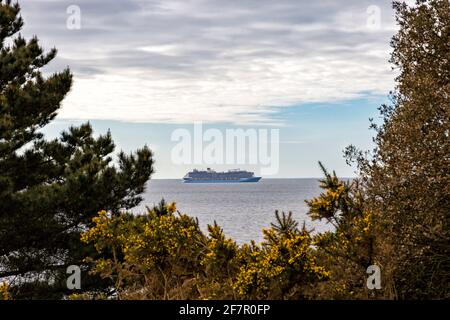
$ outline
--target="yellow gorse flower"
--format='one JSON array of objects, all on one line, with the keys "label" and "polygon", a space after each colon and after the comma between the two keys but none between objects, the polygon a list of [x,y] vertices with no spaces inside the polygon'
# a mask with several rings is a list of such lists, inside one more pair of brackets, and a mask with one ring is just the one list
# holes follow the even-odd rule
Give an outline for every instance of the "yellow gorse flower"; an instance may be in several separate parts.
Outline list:
[{"label": "yellow gorse flower", "polygon": [[11,296],[9,292],[9,284],[7,282],[3,282],[1,283],[0,284],[0,300],[10,300],[11,298]]}]

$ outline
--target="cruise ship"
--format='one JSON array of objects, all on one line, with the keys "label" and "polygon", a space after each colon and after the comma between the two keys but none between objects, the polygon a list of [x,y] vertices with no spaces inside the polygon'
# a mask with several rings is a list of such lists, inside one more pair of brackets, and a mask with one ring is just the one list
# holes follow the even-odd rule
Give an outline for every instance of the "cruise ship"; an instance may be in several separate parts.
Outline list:
[{"label": "cruise ship", "polygon": [[183,182],[188,183],[228,183],[251,182],[258,182],[262,177],[255,177],[253,172],[237,169],[231,170],[224,172],[217,172],[211,169],[212,168],[207,168],[207,170],[199,170],[195,169],[192,171],[187,173],[183,178]]}]

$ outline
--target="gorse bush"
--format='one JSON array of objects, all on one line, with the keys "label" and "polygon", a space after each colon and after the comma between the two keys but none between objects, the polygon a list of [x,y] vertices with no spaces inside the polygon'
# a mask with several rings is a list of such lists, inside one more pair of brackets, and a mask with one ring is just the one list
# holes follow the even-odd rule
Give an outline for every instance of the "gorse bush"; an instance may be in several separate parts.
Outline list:
[{"label": "gorse bush", "polygon": [[330,280],[326,287],[326,292],[320,292],[319,286],[316,295],[335,298],[368,298],[375,293],[368,290],[366,285],[367,269],[370,265],[379,265],[375,255],[376,223],[370,210],[364,210],[365,199],[358,179],[349,182],[338,179],[335,172],[331,174],[319,163],[326,177],[320,181],[320,185],[324,192],[317,197],[307,201],[309,208],[308,213],[313,220],[324,220],[332,224],[335,228],[334,230],[318,234],[313,237],[313,243],[317,249],[318,260],[330,270]]},{"label": "gorse bush", "polygon": [[314,254],[314,250],[311,245],[311,237],[308,231],[305,230],[299,231],[295,229],[286,231],[281,233],[279,229],[272,228],[264,230],[265,239],[261,247],[256,247],[249,251],[249,261],[240,267],[240,271],[237,276],[235,287],[239,295],[247,299],[297,299],[307,297],[309,286],[322,280],[327,279],[329,275],[325,268],[318,265]]},{"label": "gorse bush", "polygon": [[9,290],[9,286],[6,282],[2,282],[1,284],[0,282],[0,300],[7,300],[11,299],[11,296]]},{"label": "gorse bush", "polygon": [[233,241],[225,237],[221,228],[216,224],[208,227],[208,235],[204,235],[200,229],[196,220],[186,215],[176,212],[175,203],[167,204],[163,201],[158,205],[145,214],[136,216],[126,213],[113,215],[101,210],[93,220],[93,227],[82,234],[82,242],[92,243],[102,257],[95,259],[88,257],[85,261],[93,265],[90,272],[111,280],[114,285],[111,289],[114,296],[120,299],[165,299],[284,298],[297,298],[303,295],[302,288],[328,277],[327,271],[316,263],[311,244],[311,236],[306,229],[298,230],[292,222],[291,216],[277,216],[280,221],[289,222],[285,225],[275,225],[264,231],[265,239],[259,246],[254,243],[239,246]]},{"label": "gorse bush", "polygon": [[[113,281],[115,292],[119,298],[136,298],[159,299],[186,298],[190,296],[184,296],[185,292],[179,293],[180,286],[184,285],[186,279],[191,280],[201,267],[199,258],[205,242],[205,237],[200,230],[196,221],[186,215],[174,216],[175,204],[170,204],[166,206],[162,203],[161,207],[150,210],[144,215],[134,216],[127,213],[112,215],[104,211],[99,212],[98,216],[93,218],[94,226],[82,234],[82,241],[86,243],[93,243],[97,251],[105,257],[94,259],[88,257],[85,261],[93,263],[92,273],[96,273]],[[163,215],[158,209],[164,209]]]}]

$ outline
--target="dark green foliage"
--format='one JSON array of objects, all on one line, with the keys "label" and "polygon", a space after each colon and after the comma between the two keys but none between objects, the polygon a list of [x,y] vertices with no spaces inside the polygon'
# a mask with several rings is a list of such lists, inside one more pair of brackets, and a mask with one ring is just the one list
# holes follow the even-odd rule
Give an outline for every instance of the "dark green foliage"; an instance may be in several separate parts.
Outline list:
[{"label": "dark green foliage", "polygon": [[[136,206],[142,200],[140,196],[146,183],[153,171],[152,153],[146,146],[130,156],[120,152],[114,166],[111,155],[115,148],[110,133],[94,138],[90,124],[70,128],[57,139],[46,141],[39,131],[55,117],[62,101],[71,88],[72,76],[68,69],[45,78],[40,70],[56,56],[56,49],[45,54],[36,37],[28,41],[17,34],[23,25],[19,5],[6,1],[0,1],[0,280],[12,275],[11,289],[17,298],[46,297],[56,297],[65,291],[66,266],[72,264],[80,265],[90,249],[83,249],[80,243],[80,234],[91,222],[92,217],[100,210],[116,211]],[[87,286],[96,284],[90,277],[83,277]]]}]

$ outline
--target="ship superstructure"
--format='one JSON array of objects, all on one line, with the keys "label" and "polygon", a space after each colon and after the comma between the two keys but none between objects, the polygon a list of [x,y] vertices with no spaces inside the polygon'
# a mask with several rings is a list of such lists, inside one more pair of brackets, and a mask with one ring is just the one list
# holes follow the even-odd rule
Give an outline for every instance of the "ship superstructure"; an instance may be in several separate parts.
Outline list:
[{"label": "ship superstructure", "polygon": [[222,183],[245,182],[258,182],[262,177],[255,177],[254,173],[244,170],[237,169],[231,170],[224,172],[217,172],[208,167],[207,170],[200,170],[194,169],[193,171],[189,172],[182,178],[185,183]]}]

